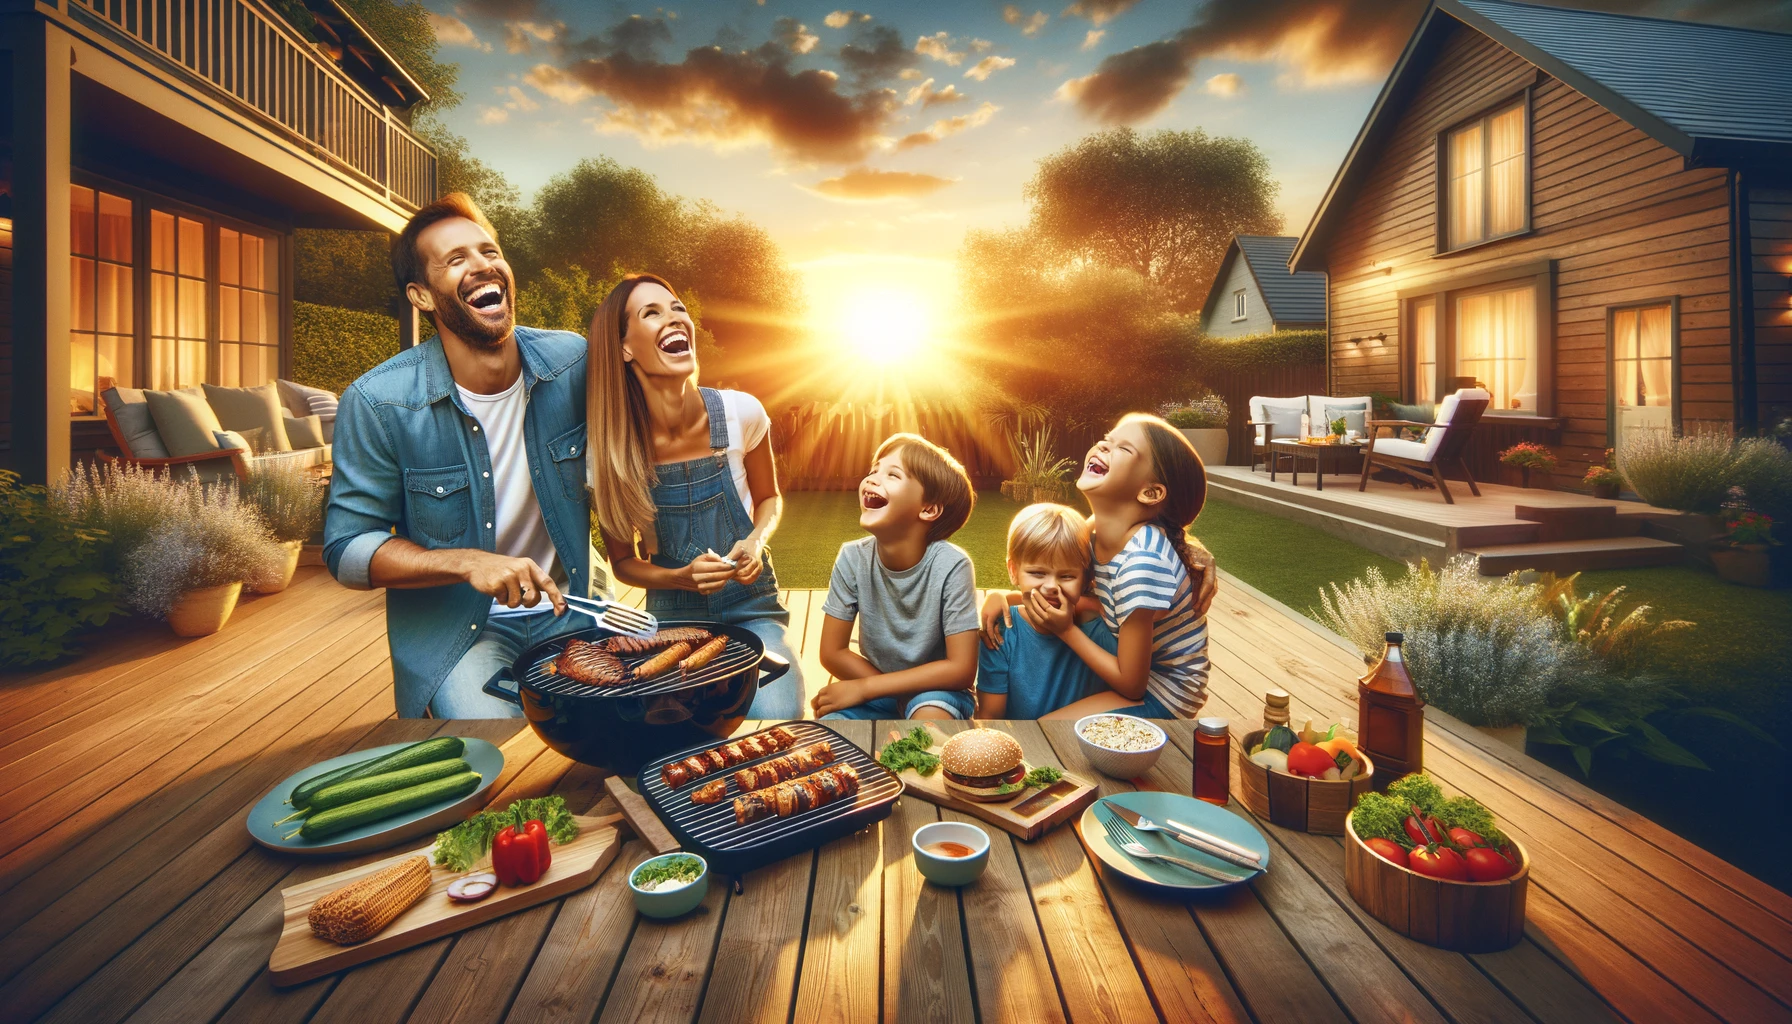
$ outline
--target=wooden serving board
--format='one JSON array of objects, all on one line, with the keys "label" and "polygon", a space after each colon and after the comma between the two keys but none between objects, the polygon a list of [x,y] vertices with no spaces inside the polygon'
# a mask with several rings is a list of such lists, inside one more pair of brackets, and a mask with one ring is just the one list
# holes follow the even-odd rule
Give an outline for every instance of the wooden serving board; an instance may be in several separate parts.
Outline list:
[{"label": "wooden serving board", "polygon": [[[911,768],[898,773],[907,793],[941,806],[980,818],[1026,841],[1031,841],[1057,825],[1073,820],[1099,796],[1097,786],[1067,772],[1060,781],[1043,790],[1027,789],[1007,802],[972,801],[959,797],[948,790],[941,772],[936,770],[931,776],[922,776]],[[935,740],[931,749],[937,753],[946,740],[938,731],[928,727]],[[894,737],[886,734],[877,746],[879,750]],[[1025,804],[1026,813],[1017,811]],[[1043,795],[1044,799],[1028,804]]]},{"label": "wooden serving board", "polygon": [[[269,976],[276,986],[293,985],[370,961],[568,894],[593,883],[616,856],[622,843],[617,828],[621,815],[576,818],[580,831],[572,842],[553,847],[550,869],[536,884],[522,888],[502,887],[480,902],[452,903],[445,894],[448,884],[463,873],[432,866],[431,890],[375,937],[353,946],[338,945],[313,935],[307,919],[312,905],[325,895],[406,858],[432,853],[428,846],[282,890],[284,916],[281,934],[269,960]],[[471,870],[490,870],[489,855]]]}]

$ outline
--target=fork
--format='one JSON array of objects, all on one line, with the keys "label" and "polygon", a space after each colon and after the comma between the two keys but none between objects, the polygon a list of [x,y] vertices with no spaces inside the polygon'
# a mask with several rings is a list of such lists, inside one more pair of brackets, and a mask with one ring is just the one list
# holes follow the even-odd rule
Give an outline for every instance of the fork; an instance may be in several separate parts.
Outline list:
[{"label": "fork", "polygon": [[1139,859],[1164,861],[1219,881],[1230,883],[1244,881],[1246,876],[1238,876],[1188,860],[1152,851],[1143,845],[1137,832],[1110,811],[1107,815],[1099,815],[1111,841],[1124,852]]}]

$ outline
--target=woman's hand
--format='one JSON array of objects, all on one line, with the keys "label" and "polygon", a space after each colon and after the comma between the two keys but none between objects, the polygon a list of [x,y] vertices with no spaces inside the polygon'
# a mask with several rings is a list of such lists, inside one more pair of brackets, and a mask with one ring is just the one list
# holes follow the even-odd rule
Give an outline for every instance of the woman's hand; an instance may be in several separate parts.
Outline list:
[{"label": "woman's hand", "polygon": [[707,595],[721,590],[729,580],[735,576],[736,569],[720,556],[710,552],[705,552],[679,571],[688,589]]},{"label": "woman's hand", "polygon": [[748,537],[736,543],[727,553],[724,558],[735,563],[734,578],[744,585],[749,585],[756,581],[763,572],[763,541],[749,533]]},{"label": "woman's hand", "polygon": [[1002,629],[1012,626],[1013,622],[1008,591],[991,590],[988,594],[980,614],[980,636],[985,647],[992,650],[1000,647],[1002,640]]},{"label": "woman's hand", "polygon": [[1074,627],[1076,611],[1074,605],[1067,600],[1055,605],[1041,591],[1036,589],[1024,595],[1020,609],[1023,619],[1037,631],[1041,633],[1060,637]]}]

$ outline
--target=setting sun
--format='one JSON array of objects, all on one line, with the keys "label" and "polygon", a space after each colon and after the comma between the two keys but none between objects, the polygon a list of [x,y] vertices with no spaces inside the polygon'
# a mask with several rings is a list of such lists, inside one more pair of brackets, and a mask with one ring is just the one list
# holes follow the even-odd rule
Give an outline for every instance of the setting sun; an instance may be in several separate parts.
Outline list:
[{"label": "setting sun", "polygon": [[899,363],[919,353],[928,341],[930,324],[919,295],[890,289],[861,291],[844,297],[840,330],[843,338],[861,359],[882,366]]}]

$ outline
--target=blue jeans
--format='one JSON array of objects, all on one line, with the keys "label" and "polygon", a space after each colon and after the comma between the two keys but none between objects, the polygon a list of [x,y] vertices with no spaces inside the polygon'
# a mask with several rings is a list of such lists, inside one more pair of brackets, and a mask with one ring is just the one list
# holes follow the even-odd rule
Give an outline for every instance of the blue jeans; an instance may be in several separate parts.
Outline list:
[{"label": "blue jeans", "polygon": [[482,687],[501,669],[511,668],[521,654],[536,645],[560,635],[589,627],[593,623],[588,616],[572,612],[556,618],[545,600],[535,609],[517,609],[508,614],[493,614],[488,619],[484,634],[457,662],[427,703],[430,715],[439,719],[482,719],[520,717],[522,712],[518,705],[485,693]]},{"label": "blue jeans", "polygon": [[975,711],[975,702],[972,690],[927,691],[904,698],[895,696],[879,698],[821,716],[822,720],[889,720],[912,719],[917,709],[930,706],[942,709],[958,719],[970,719]]},{"label": "blue jeans", "polygon": [[803,685],[800,660],[789,644],[787,626],[790,613],[780,604],[776,592],[749,598],[722,608],[712,609],[704,616],[719,623],[747,628],[761,638],[767,651],[784,657],[792,667],[780,678],[760,688],[747,713],[749,719],[782,720],[802,718]]},{"label": "blue jeans", "polygon": [[1173,719],[1177,717],[1152,694],[1148,690],[1141,704],[1117,708],[1113,709],[1113,713],[1131,715],[1129,716],[1151,719]]}]

